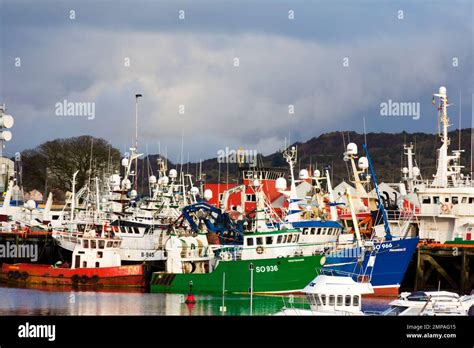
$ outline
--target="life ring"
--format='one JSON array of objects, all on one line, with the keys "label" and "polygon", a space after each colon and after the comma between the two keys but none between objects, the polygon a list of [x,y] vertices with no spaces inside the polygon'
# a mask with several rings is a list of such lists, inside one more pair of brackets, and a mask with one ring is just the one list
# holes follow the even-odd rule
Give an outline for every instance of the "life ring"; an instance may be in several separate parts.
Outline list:
[{"label": "life ring", "polygon": [[444,213],[449,213],[453,207],[454,206],[450,203],[442,203],[441,206],[441,211]]},{"label": "life ring", "polygon": [[19,279],[21,275],[19,271],[14,271],[13,276],[14,279]]},{"label": "life ring", "polygon": [[223,252],[219,255],[221,255],[222,260],[227,261],[231,260],[232,257],[230,253],[226,251],[224,252]]},{"label": "life ring", "polygon": [[80,278],[80,276],[76,274],[71,277],[71,281],[75,284],[77,284],[79,282]]},{"label": "life ring", "polygon": [[20,276],[22,280],[26,280],[28,278],[29,274],[25,271],[23,271]]},{"label": "life ring", "polygon": [[91,277],[91,283],[96,284],[98,283],[100,278],[98,277],[100,276],[94,275]]},{"label": "life ring", "polygon": [[264,252],[264,248],[262,246],[258,246],[256,249],[256,251],[258,254],[262,254]]},{"label": "life ring", "polygon": [[84,275],[80,278],[80,282],[83,284],[87,283],[89,279],[86,275]]},{"label": "life ring", "polygon": [[13,279],[14,277],[14,271],[9,271],[8,274],[8,279]]}]

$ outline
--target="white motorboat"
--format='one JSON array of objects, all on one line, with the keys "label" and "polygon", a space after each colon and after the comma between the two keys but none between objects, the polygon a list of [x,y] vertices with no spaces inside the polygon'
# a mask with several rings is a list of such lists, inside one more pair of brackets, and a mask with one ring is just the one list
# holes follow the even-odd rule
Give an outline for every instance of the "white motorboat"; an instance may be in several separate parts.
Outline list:
[{"label": "white motorboat", "polygon": [[461,296],[456,293],[444,291],[438,291],[428,292],[419,291],[415,292],[404,292],[400,294],[399,298],[391,302],[390,303],[390,308],[383,312],[382,315],[389,316],[431,316],[454,315],[461,315],[465,316],[474,311],[474,295],[467,295]]},{"label": "white motorboat", "polygon": [[292,304],[286,306],[279,312],[275,315],[283,315],[296,316],[300,315],[307,316],[328,316],[365,315],[362,311],[361,302],[362,295],[375,293],[370,283],[362,283],[354,281],[351,276],[337,276],[320,274],[309,284],[303,290],[309,303],[309,308],[305,306],[298,308]]}]

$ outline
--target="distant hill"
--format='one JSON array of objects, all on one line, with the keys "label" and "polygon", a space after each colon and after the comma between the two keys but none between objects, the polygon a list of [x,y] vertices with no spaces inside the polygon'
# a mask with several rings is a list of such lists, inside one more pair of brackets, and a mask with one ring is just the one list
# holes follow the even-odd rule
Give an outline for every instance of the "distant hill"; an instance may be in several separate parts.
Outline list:
[{"label": "distant hill", "polygon": [[[437,134],[413,133],[401,132],[403,133],[370,133],[366,135],[368,148],[374,165],[378,181],[393,182],[400,181],[402,167],[406,165],[406,156],[403,156],[403,144],[413,143],[415,155],[416,165],[421,169],[421,173],[424,178],[431,178],[436,168],[436,151],[440,144],[440,139]],[[294,144],[298,149],[298,155],[299,169],[312,167],[322,169],[326,166],[330,165],[335,185],[343,180],[348,180],[348,172],[346,164],[343,160],[343,153],[348,143],[353,142],[357,144],[359,149],[359,156],[363,155],[362,145],[364,141],[364,135],[352,131],[348,132],[336,132],[326,133],[305,142],[298,142]],[[206,175],[206,182],[217,182],[220,176],[220,182],[226,182],[228,174],[230,184],[234,182],[238,174],[238,168],[236,164],[221,163],[219,172],[219,164],[216,157],[202,162],[202,170]],[[461,148],[465,150],[462,156],[461,164],[465,166],[464,174],[470,171],[470,159],[471,129],[462,129],[461,134]],[[283,158],[281,150],[267,156],[259,156],[258,164],[267,167],[278,167],[287,168],[287,164]],[[458,149],[459,131],[455,130],[449,133],[451,141],[450,150]],[[187,163],[183,165],[183,170],[195,175],[199,167],[199,163]],[[155,170],[156,166],[156,154],[149,157],[150,166]],[[169,168],[175,167],[174,163],[169,162]]]},{"label": "distant hill", "polygon": [[[35,149],[22,152],[23,166],[23,186],[28,191],[33,189],[55,191],[55,199],[61,200],[74,171],[78,170],[78,163],[82,164],[82,181],[88,177],[88,169],[91,164],[94,173],[104,170],[104,166],[109,162],[118,168],[120,153],[118,149],[114,149],[103,139],[94,139],[93,162],[89,158],[91,147],[91,136],[85,136],[67,139],[57,139],[40,145]],[[440,137],[434,134],[401,132],[403,133],[367,133],[367,143],[379,182],[400,182],[401,168],[406,165],[406,159],[403,155],[403,143],[413,143],[415,147],[415,160],[424,178],[430,178],[434,174],[436,162],[436,150],[440,145]],[[363,155],[361,146],[364,141],[364,135],[353,132],[330,132],[305,141],[292,144],[298,147],[298,169],[330,166],[334,186],[343,180],[348,180],[348,168],[342,158],[345,147],[350,142],[357,143],[359,150],[359,155]],[[218,163],[217,158],[202,161],[202,172],[206,174],[205,182],[212,183],[236,183],[239,171],[237,164]],[[148,195],[148,178],[151,173],[157,173],[157,155],[151,155],[140,160],[138,164],[138,174],[139,190],[143,195]],[[267,156],[258,155],[259,166],[289,169],[283,157],[281,150]],[[461,143],[466,152],[462,156],[462,163],[466,168],[463,173],[470,171],[470,157],[471,129],[462,129],[461,134]],[[200,163],[186,163],[182,165],[184,172],[194,175],[193,180],[196,180]],[[451,151],[458,148],[459,131],[449,132],[451,143]],[[57,167],[66,172],[55,179],[50,170]],[[61,145],[60,150],[45,152],[44,148],[50,149],[52,143]],[[176,165],[168,160],[168,169],[176,168]],[[82,146],[76,145],[80,139]],[[75,159],[66,161],[65,157]],[[64,168],[66,162],[68,167]]]}]

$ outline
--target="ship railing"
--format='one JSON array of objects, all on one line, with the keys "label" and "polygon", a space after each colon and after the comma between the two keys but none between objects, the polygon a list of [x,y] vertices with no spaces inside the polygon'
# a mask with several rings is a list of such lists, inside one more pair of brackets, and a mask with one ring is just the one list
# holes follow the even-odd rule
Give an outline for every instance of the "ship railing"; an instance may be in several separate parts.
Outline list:
[{"label": "ship railing", "polygon": [[330,268],[324,268],[324,267],[317,271],[318,276],[319,275],[338,276],[345,276],[353,278],[356,277],[357,281],[363,283],[370,283],[371,279],[371,275],[360,273],[351,272],[339,270],[335,270]]},{"label": "ship railing", "polygon": [[474,180],[470,180],[469,178],[461,179],[460,179],[455,182],[450,178],[449,178],[446,185],[441,186],[435,184],[435,180],[426,180],[422,182],[427,186],[425,187],[436,188],[449,188],[470,187],[474,187]]}]

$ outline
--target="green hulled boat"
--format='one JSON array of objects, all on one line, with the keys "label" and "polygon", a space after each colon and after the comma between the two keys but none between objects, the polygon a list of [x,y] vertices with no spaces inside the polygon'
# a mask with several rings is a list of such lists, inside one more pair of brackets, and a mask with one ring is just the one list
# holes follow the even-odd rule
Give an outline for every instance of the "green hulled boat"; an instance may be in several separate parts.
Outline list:
[{"label": "green hulled boat", "polygon": [[235,293],[248,293],[251,286],[251,280],[253,276],[253,293],[289,293],[300,292],[308,283],[312,281],[325,262],[325,258],[322,254],[314,256],[301,256],[265,259],[220,261],[212,272],[206,273],[175,273],[157,272],[153,273],[151,281],[151,292],[171,292],[184,293],[190,290],[190,283],[194,293],[222,292],[224,284],[226,292]]}]

